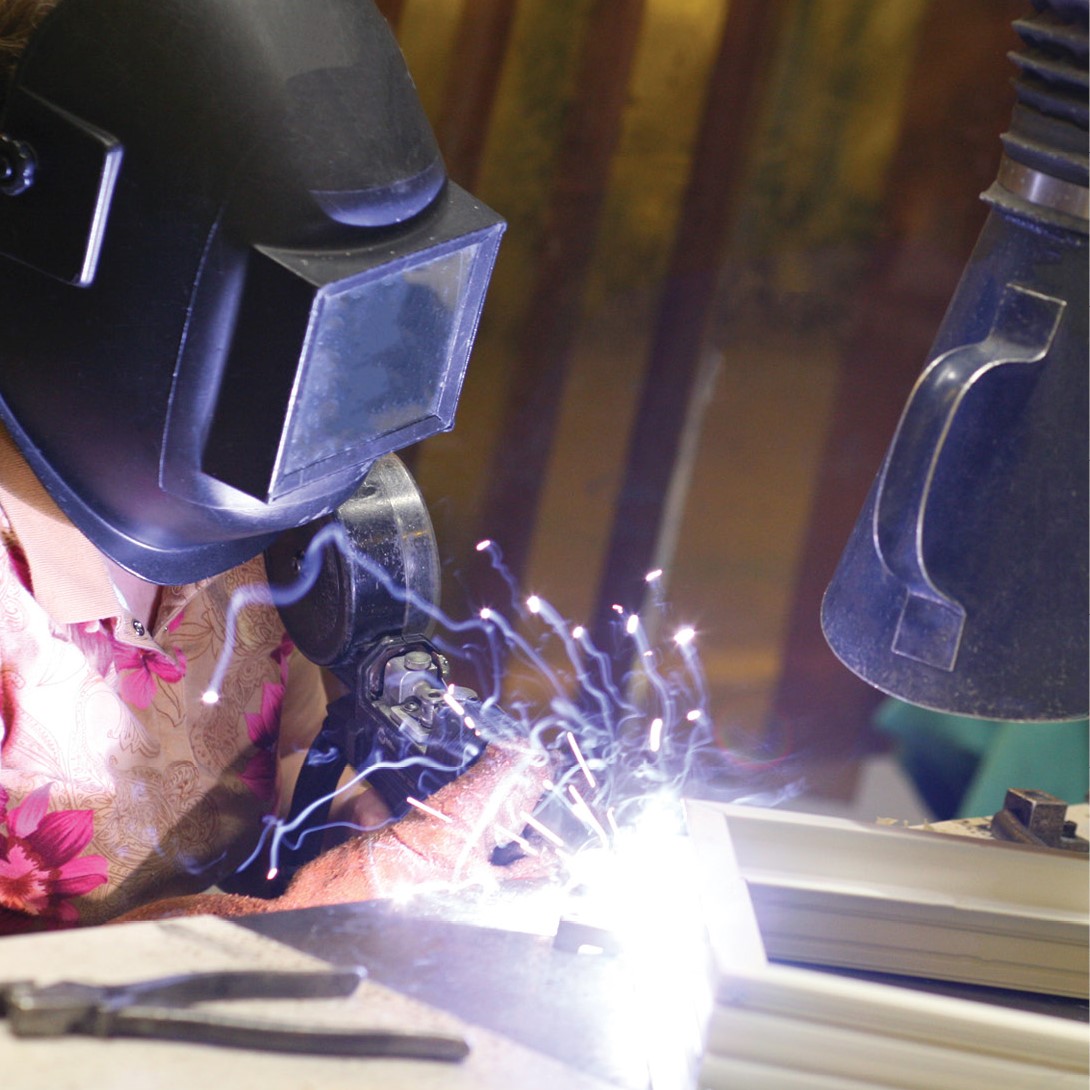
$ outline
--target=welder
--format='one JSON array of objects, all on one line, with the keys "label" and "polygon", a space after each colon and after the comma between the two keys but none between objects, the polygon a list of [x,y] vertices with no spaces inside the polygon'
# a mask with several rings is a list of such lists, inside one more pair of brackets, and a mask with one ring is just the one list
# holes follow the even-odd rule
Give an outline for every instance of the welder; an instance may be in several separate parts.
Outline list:
[{"label": "welder", "polygon": [[[0,328],[0,932],[103,921],[153,900],[201,891],[227,878],[253,850],[267,818],[285,809],[304,753],[326,716],[327,694],[319,668],[296,651],[268,591],[263,552],[282,533],[333,513],[389,452],[450,427],[503,223],[449,179],[394,36],[369,0],[1,0],[0,29]],[[463,835],[410,817],[332,858],[310,886],[346,900],[397,878],[426,878],[464,848]],[[432,783],[434,807],[474,816],[496,789],[505,758],[489,754],[453,786]],[[336,799],[330,819],[373,829],[390,819],[389,803],[362,785]]]}]

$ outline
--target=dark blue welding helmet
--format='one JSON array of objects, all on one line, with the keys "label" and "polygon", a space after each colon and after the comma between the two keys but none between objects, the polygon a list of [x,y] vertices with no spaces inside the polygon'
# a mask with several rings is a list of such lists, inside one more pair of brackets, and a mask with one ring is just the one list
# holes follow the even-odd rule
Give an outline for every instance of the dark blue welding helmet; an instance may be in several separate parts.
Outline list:
[{"label": "dark blue welding helmet", "polygon": [[174,584],[207,577],[259,553],[282,529],[303,525],[338,507],[379,456],[450,427],[504,223],[449,180],[396,40],[369,0],[61,0],[36,29],[5,96],[0,131],[0,419],[61,509],[109,558],[150,581]]}]

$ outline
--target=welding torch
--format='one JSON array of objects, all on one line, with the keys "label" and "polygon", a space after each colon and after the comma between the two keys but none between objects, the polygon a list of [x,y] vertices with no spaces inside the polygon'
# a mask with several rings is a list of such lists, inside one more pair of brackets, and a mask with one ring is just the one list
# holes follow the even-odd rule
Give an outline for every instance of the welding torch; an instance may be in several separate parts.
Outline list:
[{"label": "welding torch", "polygon": [[376,462],[355,494],[328,517],[282,535],[264,554],[268,575],[286,630],[304,656],[333,672],[348,691],[330,704],[325,721],[305,757],[277,849],[271,893],[280,893],[298,868],[319,854],[333,799],[346,769],[350,767],[378,794],[394,819],[467,771],[481,755],[488,739],[513,735],[514,723],[494,702],[482,702],[472,689],[452,683],[450,660],[436,648],[429,635],[439,594],[438,555],[430,518],[412,475],[396,455],[387,455]]}]

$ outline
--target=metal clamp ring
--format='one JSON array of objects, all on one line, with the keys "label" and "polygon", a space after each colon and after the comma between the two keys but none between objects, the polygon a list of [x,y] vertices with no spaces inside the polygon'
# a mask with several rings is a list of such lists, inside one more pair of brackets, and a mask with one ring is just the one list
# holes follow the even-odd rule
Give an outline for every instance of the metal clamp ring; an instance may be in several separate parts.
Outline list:
[{"label": "metal clamp ring", "polygon": [[1004,189],[1030,203],[1086,220],[1090,211],[1090,191],[1087,187],[1068,182],[1024,165],[1004,155],[999,166],[997,181]]}]

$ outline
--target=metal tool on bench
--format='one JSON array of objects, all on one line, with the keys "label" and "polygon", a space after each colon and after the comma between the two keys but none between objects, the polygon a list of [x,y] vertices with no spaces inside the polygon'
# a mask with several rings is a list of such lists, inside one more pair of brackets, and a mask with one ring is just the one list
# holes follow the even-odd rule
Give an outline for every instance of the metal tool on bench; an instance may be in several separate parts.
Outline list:
[{"label": "metal tool on bench", "polygon": [[1077,834],[1076,822],[1068,820],[1067,803],[1048,792],[1026,789],[1009,789],[1006,794],[1003,808],[990,819],[990,832],[994,838],[1045,848],[1062,849],[1086,854],[1090,849],[1090,842]]},{"label": "metal tool on bench", "polygon": [[73,1034],[90,1036],[158,1039],[278,1052],[365,1057],[389,1057],[456,1062],[469,1054],[468,1044],[459,1036],[398,1031],[300,1025],[296,1018],[282,1023],[245,1019],[216,1010],[191,1010],[195,1004],[227,1000],[266,999],[303,1000],[350,996],[363,977],[355,971],[281,971],[259,970],[186,974],[121,985],[93,985],[66,981],[42,986],[29,982],[0,983],[0,1013],[5,1014],[12,1033],[19,1037],[53,1037]]}]

